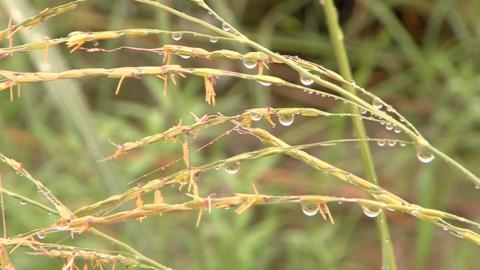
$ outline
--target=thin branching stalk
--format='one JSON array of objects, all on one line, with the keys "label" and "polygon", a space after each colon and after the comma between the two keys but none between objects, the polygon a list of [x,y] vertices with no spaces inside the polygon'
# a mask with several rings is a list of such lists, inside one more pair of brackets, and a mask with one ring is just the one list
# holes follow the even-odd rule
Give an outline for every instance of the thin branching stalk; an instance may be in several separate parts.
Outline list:
[{"label": "thin branching stalk", "polygon": [[[118,259],[123,265],[138,266],[145,268],[168,270],[169,268],[144,255],[129,245],[111,236],[96,229],[90,228],[89,232],[118,246],[130,252],[133,259],[134,257],[147,264],[143,265],[137,262],[119,257],[113,258],[117,261]],[[43,252],[48,251],[42,255],[51,255],[58,254],[54,257],[62,257],[62,253],[58,253],[59,246],[63,250],[67,249],[71,252],[75,251],[84,250],[84,249],[77,247],[37,242],[31,238],[22,236],[23,237],[15,237],[7,239],[0,244],[0,245],[11,246],[15,247],[20,246],[31,247],[35,246],[40,247]],[[33,205],[50,214],[58,215],[58,212],[53,209],[27,197],[1,187],[0,192],[10,197],[18,200],[23,204]],[[41,230],[35,230],[35,235],[39,232],[46,234],[44,230],[40,229]],[[102,257],[102,253],[97,251],[96,253],[97,257]],[[148,265],[154,266],[149,268]],[[56,251],[52,250],[51,248],[55,249]],[[87,252],[92,252],[91,250]]]},{"label": "thin branching stalk", "polygon": [[[120,240],[97,230],[95,226],[103,224],[107,225],[132,220],[142,220],[149,216],[178,212],[199,211],[195,225],[199,226],[203,213],[211,213],[212,209],[236,207],[235,212],[240,215],[255,205],[297,204],[310,207],[308,215],[319,212],[325,220],[334,223],[333,215],[327,204],[334,202],[347,202],[356,204],[380,217],[377,221],[382,237],[383,269],[396,269],[395,259],[384,212],[389,211],[404,213],[442,228],[455,236],[480,245],[479,223],[466,218],[435,209],[425,208],[412,203],[378,185],[368,143],[373,141],[385,143],[416,146],[418,152],[432,153],[457,169],[477,186],[480,186],[480,179],[462,165],[431,145],[410,122],[391,106],[353,81],[333,0],[326,0],[325,5],[329,28],[340,68],[340,75],[320,65],[296,57],[275,53],[247,37],[215,12],[202,0],[189,0],[216,18],[215,22],[204,21],[156,1],[148,0],[131,0],[137,3],[155,7],[203,27],[214,34],[208,34],[192,31],[172,31],[160,29],[125,29],[113,31],[89,32],[72,31],[68,36],[37,41],[30,39],[28,44],[12,46],[14,36],[22,30],[34,27],[47,20],[75,9],[85,0],[78,0],[59,6],[47,9],[13,26],[11,22],[5,30],[0,31],[0,39],[8,39],[8,47],[0,49],[0,58],[11,57],[17,53],[44,50],[47,57],[49,47],[66,45],[72,53],[80,51],[88,53],[108,53],[123,50],[152,53],[163,56],[163,65],[155,66],[67,69],[60,72],[19,72],[0,69],[0,90],[9,90],[13,99],[13,87],[18,87],[18,94],[22,84],[88,77],[104,77],[118,79],[115,93],[119,94],[125,79],[153,76],[163,81],[165,94],[169,82],[177,83],[179,77],[194,76],[202,79],[205,87],[205,102],[215,106],[215,82],[222,77],[227,77],[255,81],[265,86],[274,85],[333,99],[350,105],[351,113],[332,113],[312,108],[253,108],[232,116],[225,116],[220,113],[195,118],[195,122],[189,125],[179,124],[163,132],[115,145],[116,151],[104,160],[111,160],[129,152],[156,142],[181,143],[183,156],[167,164],[163,168],[182,161],[185,167],[167,176],[156,178],[72,212],[45,185],[26,170],[21,163],[0,153],[0,160],[12,168],[15,172],[31,181],[39,191],[56,209],[50,207],[0,186],[1,193],[60,217],[51,225],[0,240],[0,268],[5,269],[15,269],[8,255],[20,247],[32,250],[30,254],[60,258],[65,261],[64,269],[75,268],[77,259],[92,263],[92,267],[102,267],[107,264],[114,268],[117,263],[129,267],[141,267],[147,269],[170,269],[136,250]],[[254,194],[235,193],[227,197],[201,196],[199,174],[207,171],[273,155],[285,155],[297,160],[335,179],[354,186],[369,193],[373,199],[312,195],[276,196],[261,194],[253,184]],[[358,138],[336,139],[300,145],[290,145],[263,129],[255,127],[255,123],[262,119],[274,127],[273,116],[283,124],[281,119],[289,119],[289,126],[296,115],[307,117],[352,117]],[[255,51],[244,53],[223,49],[210,51],[200,48],[167,44],[158,48],[141,48],[126,46],[109,49],[98,47],[86,47],[91,43],[124,37],[139,38],[150,35],[189,35],[196,39],[214,41],[222,41],[247,45]],[[232,133],[253,135],[268,146],[201,165],[192,165],[192,156],[200,151]],[[303,151],[314,147],[328,147],[341,143],[359,143],[366,175],[364,179]],[[172,56],[241,61],[258,65],[258,74],[200,67],[187,67],[169,64]],[[92,234],[120,247],[128,252],[97,250],[42,241],[45,236],[54,233],[67,233],[73,236],[81,234]],[[412,141],[378,138],[368,138],[361,119],[388,125],[409,137]],[[264,74],[264,67],[271,63],[286,65],[297,72],[303,84],[288,81],[278,76]],[[195,141],[202,130],[220,125],[230,125],[228,130],[205,145],[195,149]],[[178,190],[193,199],[175,204],[165,202],[160,190],[166,186],[178,186]],[[142,196],[149,192],[154,193],[154,203],[144,203]],[[125,203],[135,201],[135,208],[127,210]],[[302,80],[308,79],[309,83],[305,84]]]},{"label": "thin branching stalk", "polygon": [[474,231],[462,228],[449,223],[444,219],[450,219],[466,223],[479,228],[480,224],[474,222],[451,214],[434,209],[423,208],[419,206],[411,204],[406,204],[388,203],[365,199],[314,195],[288,196],[274,196],[257,193],[251,194],[238,193],[234,196],[217,198],[213,197],[202,198],[198,197],[192,200],[182,203],[177,204],[159,203],[145,204],[134,209],[103,216],[87,216],[74,219],[65,227],[74,230],[81,228],[104,224],[109,224],[127,221],[128,220],[143,219],[149,216],[160,214],[189,211],[198,209],[202,211],[207,209],[210,213],[214,208],[225,208],[238,207],[236,211],[239,215],[249,208],[254,205],[279,204],[292,203],[301,204],[312,203],[320,205],[326,204],[332,202],[346,202],[355,203],[361,206],[377,212],[382,211],[394,211],[409,214],[419,219],[427,221],[448,230],[454,235],[458,237],[464,238],[480,246],[480,235]]},{"label": "thin branching stalk", "polygon": [[[263,46],[251,40],[241,33],[215,13],[208,6],[203,0],[190,0],[193,2],[207,9],[223,24],[227,24],[233,33],[228,33],[224,36],[231,37],[238,37],[238,40],[248,45],[257,50],[266,54],[276,60],[282,62],[298,72],[301,77],[311,79],[317,84],[342,95],[348,99],[364,107],[369,108],[369,111],[375,111],[375,114],[403,131],[408,135],[413,138],[417,146],[417,151],[423,151],[428,150],[438,154],[443,160],[457,169],[461,172],[471,181],[477,186],[480,186],[480,178],[462,165],[451,158],[433,146],[414,129],[410,128],[414,125],[409,124],[405,117],[401,116],[398,120],[387,113],[374,107],[371,103],[373,101],[379,102],[388,106],[386,108],[393,108],[378,97],[370,93],[370,97],[374,97],[371,101],[367,102],[339,86],[327,81],[303,68],[298,65],[293,61],[279,54],[275,53]],[[187,20],[191,22],[196,23],[220,34],[226,32],[221,29],[205,22],[198,22],[198,19],[192,17],[186,14],[170,8],[149,0],[134,0],[156,6],[164,10]],[[362,88],[357,86],[355,88],[363,93],[369,93]],[[398,114],[394,109],[393,113]]]}]

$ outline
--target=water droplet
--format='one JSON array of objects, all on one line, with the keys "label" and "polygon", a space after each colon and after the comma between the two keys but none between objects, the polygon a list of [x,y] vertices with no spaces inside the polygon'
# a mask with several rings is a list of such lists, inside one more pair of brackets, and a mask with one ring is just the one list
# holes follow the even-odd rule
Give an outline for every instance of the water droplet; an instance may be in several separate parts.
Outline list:
[{"label": "water droplet", "polygon": [[392,124],[390,123],[386,123],[385,127],[387,131],[388,130],[392,130],[393,128]]},{"label": "water droplet", "polygon": [[212,43],[217,43],[218,41],[218,37],[213,37],[213,36],[209,38],[209,41]]},{"label": "water droplet", "polygon": [[385,146],[386,142],[385,140],[378,140],[377,143],[377,145],[381,147]]},{"label": "water droplet", "polygon": [[301,205],[302,211],[305,215],[309,216],[313,216],[317,214],[319,212],[320,208],[318,204],[316,203],[303,203],[302,201]]},{"label": "water droplet", "polygon": [[255,121],[260,121],[262,118],[262,114],[258,113],[251,113],[250,115],[252,120]]},{"label": "water droplet", "polygon": [[401,133],[401,129],[397,127],[395,127],[394,130],[394,132],[398,134]]},{"label": "water droplet", "polygon": [[173,32],[171,36],[173,40],[177,41],[181,40],[182,36],[182,33],[175,32],[174,34]]},{"label": "water droplet", "polygon": [[25,205],[28,203],[25,201],[20,201],[20,205],[24,206]]},{"label": "water droplet", "polygon": [[39,231],[38,233],[37,231],[36,237],[39,239],[45,239],[46,235],[45,232],[41,231]]},{"label": "water droplet", "polygon": [[248,69],[252,69],[256,68],[256,67],[258,63],[256,59],[243,59],[243,65]]},{"label": "water droplet", "polygon": [[225,171],[230,174],[232,175],[237,173],[239,171],[240,167],[240,162],[236,161],[232,162],[229,162],[225,164]]},{"label": "water droplet", "polygon": [[74,31],[70,33],[69,32],[68,37],[70,37],[84,33],[80,31]]},{"label": "water droplet", "polygon": [[389,141],[388,142],[388,146],[392,147],[396,145],[396,141],[392,140],[391,140]]},{"label": "water droplet", "polygon": [[224,23],[222,24],[222,28],[224,31],[228,31],[227,32],[231,30],[231,28],[228,24]]},{"label": "water droplet", "polygon": [[431,151],[427,148],[423,146],[419,146],[421,147],[417,147],[417,154],[416,154],[419,161],[420,161],[423,163],[429,163],[434,160],[435,157]]},{"label": "water droplet", "polygon": [[300,75],[300,81],[303,85],[308,86],[313,84],[314,82],[314,80],[310,78],[306,77],[302,75]]},{"label": "water droplet", "polygon": [[372,207],[362,206],[362,209],[364,213],[367,217],[374,218],[378,216],[381,212],[381,208]]},{"label": "water droplet", "polygon": [[380,109],[384,106],[383,105],[382,101],[378,98],[377,97],[373,99],[372,104],[376,109]]},{"label": "water droplet", "polygon": [[360,114],[363,115],[367,114],[367,110],[363,108],[360,108]]},{"label": "water droplet", "polygon": [[480,185],[475,185],[475,189],[479,190],[480,189]]},{"label": "water droplet", "polygon": [[398,144],[402,147],[406,146],[406,143],[405,142],[401,142]]},{"label": "water droplet", "polygon": [[294,114],[290,113],[283,113],[278,115],[278,121],[279,121],[281,125],[286,126],[290,126],[294,121]]},{"label": "water droplet", "polygon": [[258,83],[262,85],[267,87],[272,85],[271,84],[270,82],[262,81],[258,81]]},{"label": "water droplet", "polygon": [[179,53],[179,56],[183,59],[187,59],[191,58],[191,55],[189,54],[185,54]]}]

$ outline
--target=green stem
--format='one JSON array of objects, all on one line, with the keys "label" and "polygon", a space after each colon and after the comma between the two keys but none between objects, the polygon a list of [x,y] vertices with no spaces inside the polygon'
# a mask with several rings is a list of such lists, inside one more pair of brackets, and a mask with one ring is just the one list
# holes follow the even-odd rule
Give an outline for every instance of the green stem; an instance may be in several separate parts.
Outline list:
[{"label": "green stem", "polygon": [[[331,41],[333,45],[334,50],[338,65],[339,65],[340,73],[347,81],[353,81],[353,78],[348,58],[343,40],[343,33],[338,21],[338,16],[336,8],[332,0],[325,0],[324,4],[324,8]],[[361,155],[362,165],[366,174],[366,178],[371,182],[378,185],[377,178],[368,141],[363,140],[367,138],[366,130],[361,118],[357,117],[353,117],[352,120],[357,138],[362,139],[358,142]],[[376,219],[377,227],[378,227],[381,240],[382,250],[382,269],[386,270],[387,269],[393,270],[397,269],[395,256],[387,222],[386,215],[382,212]],[[345,84],[344,87],[355,96],[356,93],[355,87],[349,84]],[[360,115],[359,107],[352,104],[350,107],[352,114]]]}]

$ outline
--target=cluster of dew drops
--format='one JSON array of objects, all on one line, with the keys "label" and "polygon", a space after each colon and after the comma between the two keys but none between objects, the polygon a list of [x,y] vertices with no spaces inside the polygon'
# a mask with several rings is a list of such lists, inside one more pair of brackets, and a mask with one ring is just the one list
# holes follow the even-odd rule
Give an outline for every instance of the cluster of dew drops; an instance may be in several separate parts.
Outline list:
[{"label": "cluster of dew drops", "polygon": [[[433,161],[435,157],[431,151],[423,146],[419,146],[421,147],[417,147],[417,153],[416,155],[419,161],[423,163],[429,163]],[[293,124],[294,120],[294,114],[279,114],[278,117],[279,122],[284,126],[289,126]],[[243,64],[245,68],[250,69],[255,69],[259,62],[255,59],[249,59],[245,58],[247,59],[243,59]],[[314,80],[304,75],[300,74],[300,81],[303,85],[308,86],[312,85],[314,82]],[[395,146],[397,142],[394,140],[378,140],[377,145],[381,147],[387,145],[392,147]],[[392,126],[390,123],[380,122],[388,131],[393,130],[396,134],[401,133],[401,129],[397,127]],[[384,105],[379,98],[374,98],[372,101],[372,106],[380,111]],[[178,32],[174,32],[172,35],[172,40],[179,41],[182,37],[182,33]],[[257,121],[261,119],[261,114],[252,114],[252,120]],[[222,29],[228,32],[232,30],[228,24],[222,24]],[[218,41],[218,37],[213,36],[209,38],[210,42],[215,43]],[[259,81],[260,84],[264,86],[270,86],[271,82]],[[231,174],[235,174],[239,169],[235,170],[228,170]],[[366,109],[361,109],[361,114],[363,115],[367,113]],[[406,145],[403,141],[398,144],[402,147]],[[181,58],[186,58],[190,56],[185,56]],[[390,108],[387,107],[388,112]]]},{"label": "cluster of dew drops", "polygon": [[[416,147],[416,155],[418,160],[423,163],[428,163],[432,162],[435,158],[434,154],[425,146],[420,145]],[[390,123],[382,121],[380,124],[385,126],[385,129],[389,131],[393,131],[398,134],[401,133],[401,128],[394,126]],[[381,147],[387,145],[392,147],[396,145],[396,140],[378,140],[377,145]],[[381,110],[384,106],[383,102],[378,98],[373,98],[372,102],[372,106],[376,109]],[[360,112],[363,115],[367,114],[367,111],[365,109],[361,109]],[[387,106],[386,110],[389,112],[393,111],[393,109]],[[398,144],[402,147],[406,145],[403,141]],[[401,123],[405,121],[404,118],[400,118]]]},{"label": "cluster of dew drops", "polygon": [[[281,125],[285,126],[289,126],[293,124],[294,120],[294,114],[292,113],[282,113],[278,115],[278,120]],[[224,165],[224,170],[229,174],[233,175],[237,173],[240,169],[240,162],[238,161],[229,161],[231,162],[226,162]],[[257,121],[261,120],[262,116],[260,113],[253,113],[252,112],[251,117],[253,121]],[[221,168],[217,166],[217,169]]]},{"label": "cluster of dew drops", "polygon": [[[417,149],[417,159],[423,163],[429,163],[433,161],[435,157],[431,151],[427,148],[423,146],[419,146]],[[284,126],[289,126],[293,123],[294,119],[294,114],[280,114],[278,118],[280,123]],[[247,59],[243,59],[243,64],[245,68],[250,69],[255,69],[259,62],[255,59],[249,59],[245,58]],[[311,86],[314,82],[314,80],[305,74],[300,74],[299,78],[301,83],[306,86]],[[379,146],[383,146],[387,145],[392,147],[396,145],[397,142],[394,140],[378,140],[377,143]],[[385,128],[390,131],[393,130],[396,134],[401,133],[401,129],[392,125],[389,123],[381,122],[382,125],[385,125]],[[384,106],[383,102],[378,98],[373,98],[372,103],[373,107],[379,110]],[[179,41],[182,37],[182,33],[176,32],[172,34],[172,40]],[[224,23],[222,25],[222,29],[227,32],[233,31],[232,29],[228,24]],[[271,82],[259,81],[259,85],[260,84],[267,87],[271,85]],[[218,37],[213,36],[209,38],[210,42],[215,43],[218,41]],[[361,109],[361,113],[362,115],[367,113],[366,109]],[[257,121],[261,119],[261,115],[259,115],[256,120],[252,117],[253,121]],[[399,145],[403,147],[407,144],[400,142]],[[391,111],[391,107],[387,107],[387,111]],[[402,117],[401,121],[405,121]],[[186,58],[186,56],[182,58]]]},{"label": "cluster of dew drops", "polygon": [[[320,212],[320,204],[311,202],[302,202],[301,205],[302,212],[307,216],[311,217],[314,216]],[[362,204],[361,208],[362,207],[363,212],[366,216],[370,218],[374,218],[378,216],[382,211],[382,209],[380,208],[363,206]]]},{"label": "cluster of dew drops", "polygon": [[[172,39],[175,41],[180,41],[182,38],[182,33],[180,32],[175,32],[171,34]],[[233,30],[228,24],[224,23],[222,23],[222,29],[227,32],[232,32]],[[210,35],[209,40],[211,43],[217,43],[219,39],[218,38],[217,36],[211,36]],[[213,15],[213,13],[211,11],[207,12],[211,15]]]},{"label": "cluster of dew drops", "polygon": [[[183,35],[181,32],[175,32],[171,34],[171,38],[175,41],[180,41],[182,39]],[[217,43],[219,39],[218,38],[217,36],[210,36],[209,39],[210,42],[213,43]]]}]

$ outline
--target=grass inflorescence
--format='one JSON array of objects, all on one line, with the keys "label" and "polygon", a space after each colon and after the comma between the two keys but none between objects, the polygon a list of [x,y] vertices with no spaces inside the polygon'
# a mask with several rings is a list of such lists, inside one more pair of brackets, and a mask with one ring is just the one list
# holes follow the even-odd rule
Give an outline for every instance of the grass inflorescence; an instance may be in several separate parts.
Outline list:
[{"label": "grass inflorescence", "polygon": [[[175,31],[164,29],[132,28],[108,31],[74,31],[63,37],[46,39],[14,46],[13,41],[20,32],[68,12],[73,12],[89,1],[81,0],[46,9],[37,15],[21,22],[9,22],[7,28],[0,32],[0,39],[6,39],[8,46],[0,49],[0,58],[8,59],[37,51],[44,51],[44,61],[48,62],[48,51],[55,47],[66,46],[70,53],[105,54],[123,51],[148,53],[163,56],[159,65],[69,69],[57,72],[43,71],[26,72],[0,69],[0,94],[8,93],[11,100],[21,99],[22,86],[58,80],[102,77],[116,79],[116,88],[111,91],[118,95],[127,90],[126,79],[158,80],[163,88],[163,95],[171,95],[167,89],[190,77],[200,81],[204,88],[204,101],[213,107],[218,99],[227,98],[218,96],[219,81],[223,78],[255,82],[264,87],[280,87],[293,91],[299,91],[334,102],[348,104],[351,109],[346,112],[330,111],[307,107],[271,107],[249,108],[229,117],[221,112],[195,117],[191,125],[182,121],[163,132],[113,144],[115,151],[97,163],[115,162],[122,157],[156,143],[170,144],[181,149],[182,156],[161,167],[162,171],[171,167],[175,169],[169,174],[158,177],[151,177],[157,170],[140,176],[132,182],[135,186],[92,203],[86,203],[76,209],[68,208],[74,203],[59,199],[47,184],[36,178],[16,158],[0,153],[0,160],[20,176],[29,180],[47,201],[48,205],[0,185],[2,194],[56,216],[57,220],[46,226],[40,226],[17,235],[8,235],[4,226],[5,237],[0,240],[1,263],[2,269],[16,269],[10,255],[22,247],[28,254],[63,259],[63,269],[78,269],[83,261],[85,269],[119,265],[149,269],[169,269],[168,267],[144,255],[123,241],[99,231],[97,227],[130,221],[142,221],[150,217],[167,216],[177,212],[197,211],[195,225],[200,226],[203,216],[219,209],[235,208],[234,212],[241,215],[256,205],[297,204],[308,217],[318,214],[331,223],[335,223],[335,215],[330,206],[334,203],[354,203],[369,217],[377,218],[383,249],[383,269],[396,269],[396,263],[385,214],[391,212],[405,214],[439,227],[453,235],[480,246],[480,223],[449,212],[415,204],[380,185],[383,179],[377,179],[369,144],[373,142],[381,145],[414,147],[419,161],[429,163],[436,157],[459,171],[464,178],[480,187],[480,179],[464,166],[432,145],[411,122],[391,105],[353,81],[333,0],[326,0],[326,10],[330,33],[340,67],[340,73],[299,57],[276,53],[249,38],[218,14],[202,0],[192,0],[190,4],[200,7],[211,17],[211,21],[204,21],[166,4],[149,0],[133,0],[136,5],[149,6],[176,16],[210,32],[206,34],[192,30]],[[321,195],[268,195],[258,190],[256,185],[251,185],[252,193],[236,192],[228,196],[203,195],[201,175],[222,167],[230,174],[236,174],[243,163],[272,156],[288,156],[327,176],[368,194],[370,198]],[[357,137],[317,141],[313,143],[291,145],[268,130],[279,124],[288,129],[297,118],[352,118]],[[249,53],[227,48],[212,50],[195,45],[165,44],[157,49],[126,45],[113,48],[102,48],[102,42],[116,40],[123,37],[135,40],[160,35],[170,35],[174,44],[185,36],[212,44],[222,42],[250,47]],[[215,144],[221,139],[234,134],[250,136],[258,141],[257,149],[199,165],[194,158],[196,154]],[[342,168],[306,151],[314,148],[331,147],[349,143],[359,144],[366,178]],[[73,238],[79,235],[91,234],[123,249],[123,251],[99,250],[64,244],[65,240],[50,242],[51,236],[60,234]],[[209,61],[236,61],[244,64],[245,70],[232,70],[223,67],[193,66],[188,61],[194,58]],[[364,123],[384,126],[395,135],[389,138],[368,138]],[[299,79],[294,81],[268,71],[270,65],[280,65],[296,72]],[[194,146],[201,133],[216,130],[220,127],[228,129],[198,148]],[[164,194],[170,186],[189,199],[178,202],[168,201]],[[176,57],[186,60],[189,64],[176,64]],[[3,221],[7,222],[2,196]]]}]

